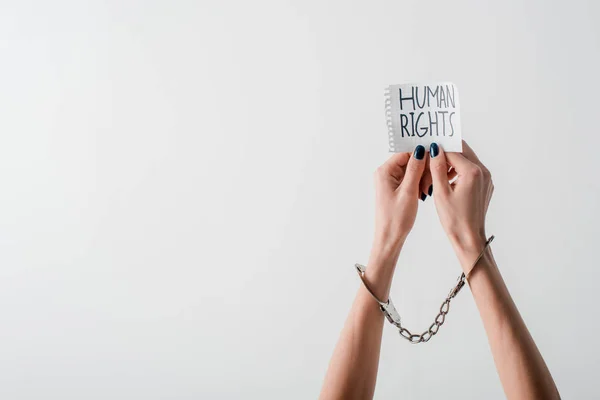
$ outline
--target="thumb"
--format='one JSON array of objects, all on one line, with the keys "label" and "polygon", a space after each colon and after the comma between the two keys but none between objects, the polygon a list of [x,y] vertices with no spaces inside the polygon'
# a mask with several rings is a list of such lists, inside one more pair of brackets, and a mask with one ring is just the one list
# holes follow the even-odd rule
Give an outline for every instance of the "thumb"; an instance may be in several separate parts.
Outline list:
[{"label": "thumb", "polygon": [[408,193],[413,193],[418,197],[421,177],[425,168],[425,147],[419,144],[415,149],[413,155],[408,162],[404,178],[400,187],[403,190]]},{"label": "thumb", "polygon": [[430,146],[430,170],[436,194],[437,193],[446,193],[451,189],[448,181],[448,166],[445,153],[441,147],[434,142]]}]

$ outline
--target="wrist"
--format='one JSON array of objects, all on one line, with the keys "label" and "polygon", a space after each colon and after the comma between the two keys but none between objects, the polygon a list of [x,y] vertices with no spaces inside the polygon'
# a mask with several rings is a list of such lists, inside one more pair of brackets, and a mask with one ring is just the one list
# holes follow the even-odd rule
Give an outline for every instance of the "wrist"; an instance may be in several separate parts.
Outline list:
[{"label": "wrist", "polygon": [[388,297],[396,265],[404,240],[401,238],[392,239],[388,238],[384,240],[376,238],[373,243],[365,274],[365,278],[369,283],[372,289],[380,299],[386,300]]},{"label": "wrist", "polygon": [[477,232],[462,234],[450,234],[448,235],[463,270],[469,269],[471,265],[483,250],[487,241],[487,238],[484,231]]},{"label": "wrist", "polygon": [[369,260],[384,265],[392,264],[395,266],[406,237],[398,235],[391,236],[377,235],[374,240],[372,246]]},{"label": "wrist", "polygon": [[397,257],[389,256],[385,256],[378,252],[374,251],[370,256],[365,273],[365,279],[376,296],[383,301],[387,300],[391,286],[395,269]]}]

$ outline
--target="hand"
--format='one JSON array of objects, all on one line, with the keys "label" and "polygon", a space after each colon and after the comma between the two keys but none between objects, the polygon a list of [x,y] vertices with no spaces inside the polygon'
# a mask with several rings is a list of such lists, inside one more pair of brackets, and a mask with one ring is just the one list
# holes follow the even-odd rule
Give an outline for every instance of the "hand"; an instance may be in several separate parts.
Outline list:
[{"label": "hand", "polygon": [[[430,168],[435,193],[434,200],[440,221],[454,248],[464,269],[469,267],[483,249],[486,241],[485,224],[485,219],[488,207],[494,188],[489,170],[484,166],[467,143],[463,141],[463,153],[445,153],[441,147],[434,143],[430,147]],[[453,183],[448,182],[456,177]]]},{"label": "hand", "polygon": [[418,200],[421,192],[419,187],[422,175],[425,168],[425,148],[419,144],[412,155],[408,153],[397,153],[391,156],[388,161],[378,168],[375,175],[376,189],[376,206],[375,239],[374,249],[397,256],[403,243],[414,225],[418,204]]}]

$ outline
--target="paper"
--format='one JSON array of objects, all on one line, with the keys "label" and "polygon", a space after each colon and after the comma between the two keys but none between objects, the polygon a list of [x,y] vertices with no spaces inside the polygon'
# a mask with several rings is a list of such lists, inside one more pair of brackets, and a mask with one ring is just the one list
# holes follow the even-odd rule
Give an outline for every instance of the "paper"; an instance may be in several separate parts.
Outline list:
[{"label": "paper", "polygon": [[447,152],[462,152],[462,140],[460,118],[460,111],[458,91],[455,85],[449,82],[429,83],[390,85],[385,92],[385,106],[390,152],[412,152],[419,143],[428,149],[431,143],[436,142]]}]

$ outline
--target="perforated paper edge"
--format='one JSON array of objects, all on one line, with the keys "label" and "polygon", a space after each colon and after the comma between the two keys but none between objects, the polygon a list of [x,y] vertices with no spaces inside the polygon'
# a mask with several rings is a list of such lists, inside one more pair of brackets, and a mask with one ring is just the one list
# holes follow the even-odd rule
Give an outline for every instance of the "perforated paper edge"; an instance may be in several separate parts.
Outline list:
[{"label": "perforated paper edge", "polygon": [[388,132],[388,136],[389,150],[391,152],[395,152],[395,139],[392,120],[392,103],[391,90],[391,86],[389,86],[384,89],[385,104],[384,102],[385,112],[386,124]]}]

